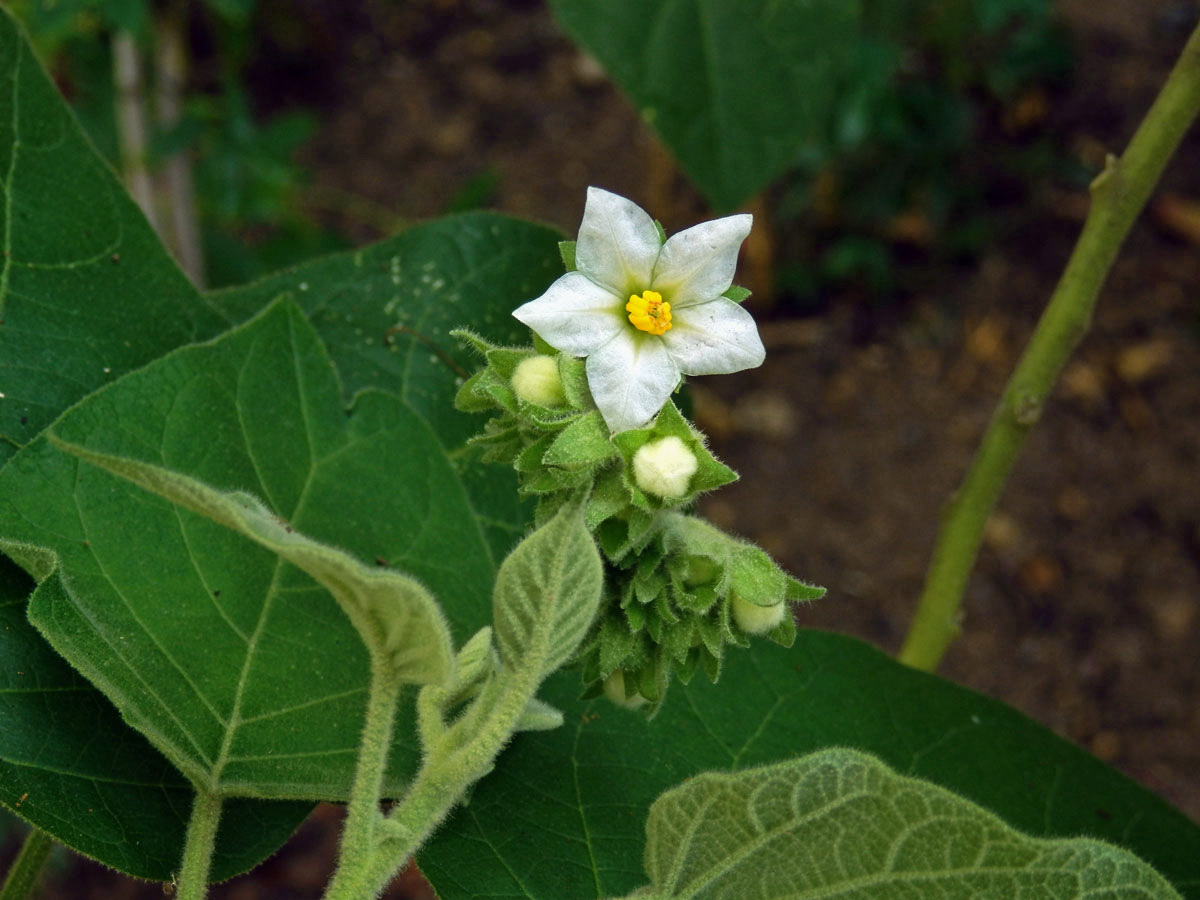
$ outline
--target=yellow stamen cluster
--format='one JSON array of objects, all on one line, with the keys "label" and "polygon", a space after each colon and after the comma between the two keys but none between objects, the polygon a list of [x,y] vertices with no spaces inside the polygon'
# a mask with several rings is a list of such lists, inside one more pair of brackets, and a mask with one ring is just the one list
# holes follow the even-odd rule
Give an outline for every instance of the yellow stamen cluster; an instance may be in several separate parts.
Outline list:
[{"label": "yellow stamen cluster", "polygon": [[639,330],[661,336],[672,327],[671,320],[670,303],[664,301],[658,292],[647,290],[640,295],[632,294],[625,308],[629,314],[629,321]]}]

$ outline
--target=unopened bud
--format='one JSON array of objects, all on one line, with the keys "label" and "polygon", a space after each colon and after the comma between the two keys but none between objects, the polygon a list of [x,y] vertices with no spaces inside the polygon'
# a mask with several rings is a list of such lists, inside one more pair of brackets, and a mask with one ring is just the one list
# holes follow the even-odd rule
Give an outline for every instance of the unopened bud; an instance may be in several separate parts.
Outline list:
[{"label": "unopened bud", "polygon": [[511,379],[514,392],[523,400],[544,407],[555,407],[563,405],[566,400],[556,358],[544,355],[536,355],[524,359],[516,366]]},{"label": "unopened bud", "polygon": [[631,462],[636,483],[645,492],[667,499],[678,499],[687,495],[689,483],[698,468],[698,460],[679,437],[671,435],[645,444],[636,451]]},{"label": "unopened bud", "polygon": [[782,622],[787,608],[786,604],[782,601],[771,606],[761,606],[750,603],[734,593],[732,598],[731,609],[733,617],[738,626],[745,632],[752,635],[760,635],[774,628]]},{"label": "unopened bud", "polygon": [[623,670],[617,668],[604,681],[603,688],[605,696],[613,702],[620,706],[631,709],[639,708],[646,703],[646,699],[639,694],[631,696],[626,695],[625,683]]}]

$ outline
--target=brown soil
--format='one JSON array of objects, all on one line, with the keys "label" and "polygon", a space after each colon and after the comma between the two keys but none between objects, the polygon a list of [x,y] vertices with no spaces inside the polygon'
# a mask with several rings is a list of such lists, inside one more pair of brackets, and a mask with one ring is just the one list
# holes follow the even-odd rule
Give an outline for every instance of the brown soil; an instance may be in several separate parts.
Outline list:
[{"label": "brown soil", "polygon": [[[1136,227],[1100,298],[1096,320],[1031,437],[991,525],[966,598],[963,634],[945,659],[941,673],[1019,708],[1200,817],[1200,482],[1200,304],[1200,252],[1171,226],[1170,199],[1200,202],[1200,134],[1186,140],[1158,193],[1158,208]],[[697,417],[742,480],[704,504],[713,520],[759,541],[794,573],[829,587],[829,596],[801,611],[801,624],[847,631],[895,651],[903,638],[933,542],[939,508],[960,479],[1002,386],[1070,251],[1086,210],[1086,193],[1048,183],[1031,189],[1018,230],[966,267],[925,272],[923,288],[882,312],[850,296],[830,297],[822,315],[798,320],[776,307],[762,326],[769,359],[761,369],[696,383]],[[634,112],[535,2],[444,0],[329,5],[310,1],[267,6],[273,56],[256,73],[258,95],[267,107],[320,103],[324,126],[305,154],[323,196],[359,195],[408,219],[437,215],[475,175],[495,174],[495,209],[575,230],[589,183],[637,199],[673,230],[705,217],[703,205],[673,172]],[[1124,146],[1182,44],[1188,25],[1171,25],[1186,5],[1169,0],[1063,0],[1059,9],[1076,42],[1077,69],[1069,92],[1053,98],[1041,127],[1088,163]],[[298,841],[261,871],[216,891],[220,898],[317,897],[337,814],[325,806]],[[73,882],[71,897],[156,897],[158,889],[121,888],[116,877],[88,870],[89,894]],[[365,240],[380,235],[344,217],[348,233]],[[771,301],[760,284],[750,306],[764,312]]]}]

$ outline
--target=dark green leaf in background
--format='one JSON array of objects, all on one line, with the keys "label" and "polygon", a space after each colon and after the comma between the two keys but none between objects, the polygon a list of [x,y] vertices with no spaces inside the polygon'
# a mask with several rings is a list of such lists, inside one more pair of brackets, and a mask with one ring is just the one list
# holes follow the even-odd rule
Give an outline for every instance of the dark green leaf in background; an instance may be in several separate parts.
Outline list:
[{"label": "dark green leaf in background", "polygon": [[[51,650],[26,620],[25,605],[33,583],[10,561],[0,557],[0,800],[29,821],[86,854],[136,876],[167,881],[178,864],[194,790],[154,747],[123,724],[114,706]],[[219,881],[252,867],[283,843],[311,808],[311,803],[231,800],[221,824],[212,876]]]},{"label": "dark green leaf in background", "polygon": [[860,16],[859,4],[853,0],[664,0],[655,3],[644,0],[551,0],[551,5],[566,30],[603,65],[669,147],[683,169],[719,211],[736,207],[793,164],[806,143],[822,138],[852,61]]},{"label": "dark green leaf in background", "polygon": [[89,143],[7,12],[0,11],[0,274],[0,464],[31,439],[69,405],[107,382],[183,343],[211,337],[230,323],[200,296],[174,264],[131,199]]},{"label": "dark green leaf in background", "polygon": [[647,812],[658,794],[704,771],[735,771],[839,745],[874,753],[899,772],[924,778],[976,802],[1027,834],[1048,837],[1091,836],[1124,846],[1157,868],[1185,897],[1200,898],[1200,828],[1153,794],[1011,708],[939,678],[907,668],[874,648],[846,636],[802,630],[789,651],[766,643],[731,657],[716,686],[698,678],[686,687],[676,684],[653,721],[602,700],[579,702],[579,674],[565,671],[550,681],[540,695],[564,712],[566,725],[557,731],[518,736],[490,775],[419,855],[420,866],[445,900],[481,897],[532,900],[620,896],[646,883],[641,867]]}]

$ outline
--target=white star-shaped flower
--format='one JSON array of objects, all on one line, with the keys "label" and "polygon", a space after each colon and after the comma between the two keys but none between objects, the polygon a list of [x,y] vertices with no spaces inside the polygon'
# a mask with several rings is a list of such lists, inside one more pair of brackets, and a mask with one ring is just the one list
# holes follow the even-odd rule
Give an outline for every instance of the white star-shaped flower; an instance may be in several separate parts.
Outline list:
[{"label": "white star-shaped flower", "polygon": [[575,250],[576,270],[559,277],[542,296],[519,307],[513,315],[558,351],[585,358],[588,383],[599,410],[613,433],[640,427],[657,414],[684,375],[723,374],[761,365],[765,352],[752,317],[734,301],[721,296],[732,284],[739,248],[751,229],[752,215],[729,216],[690,227],[662,243],[655,222],[637,205],[613,193],[590,187]]}]

